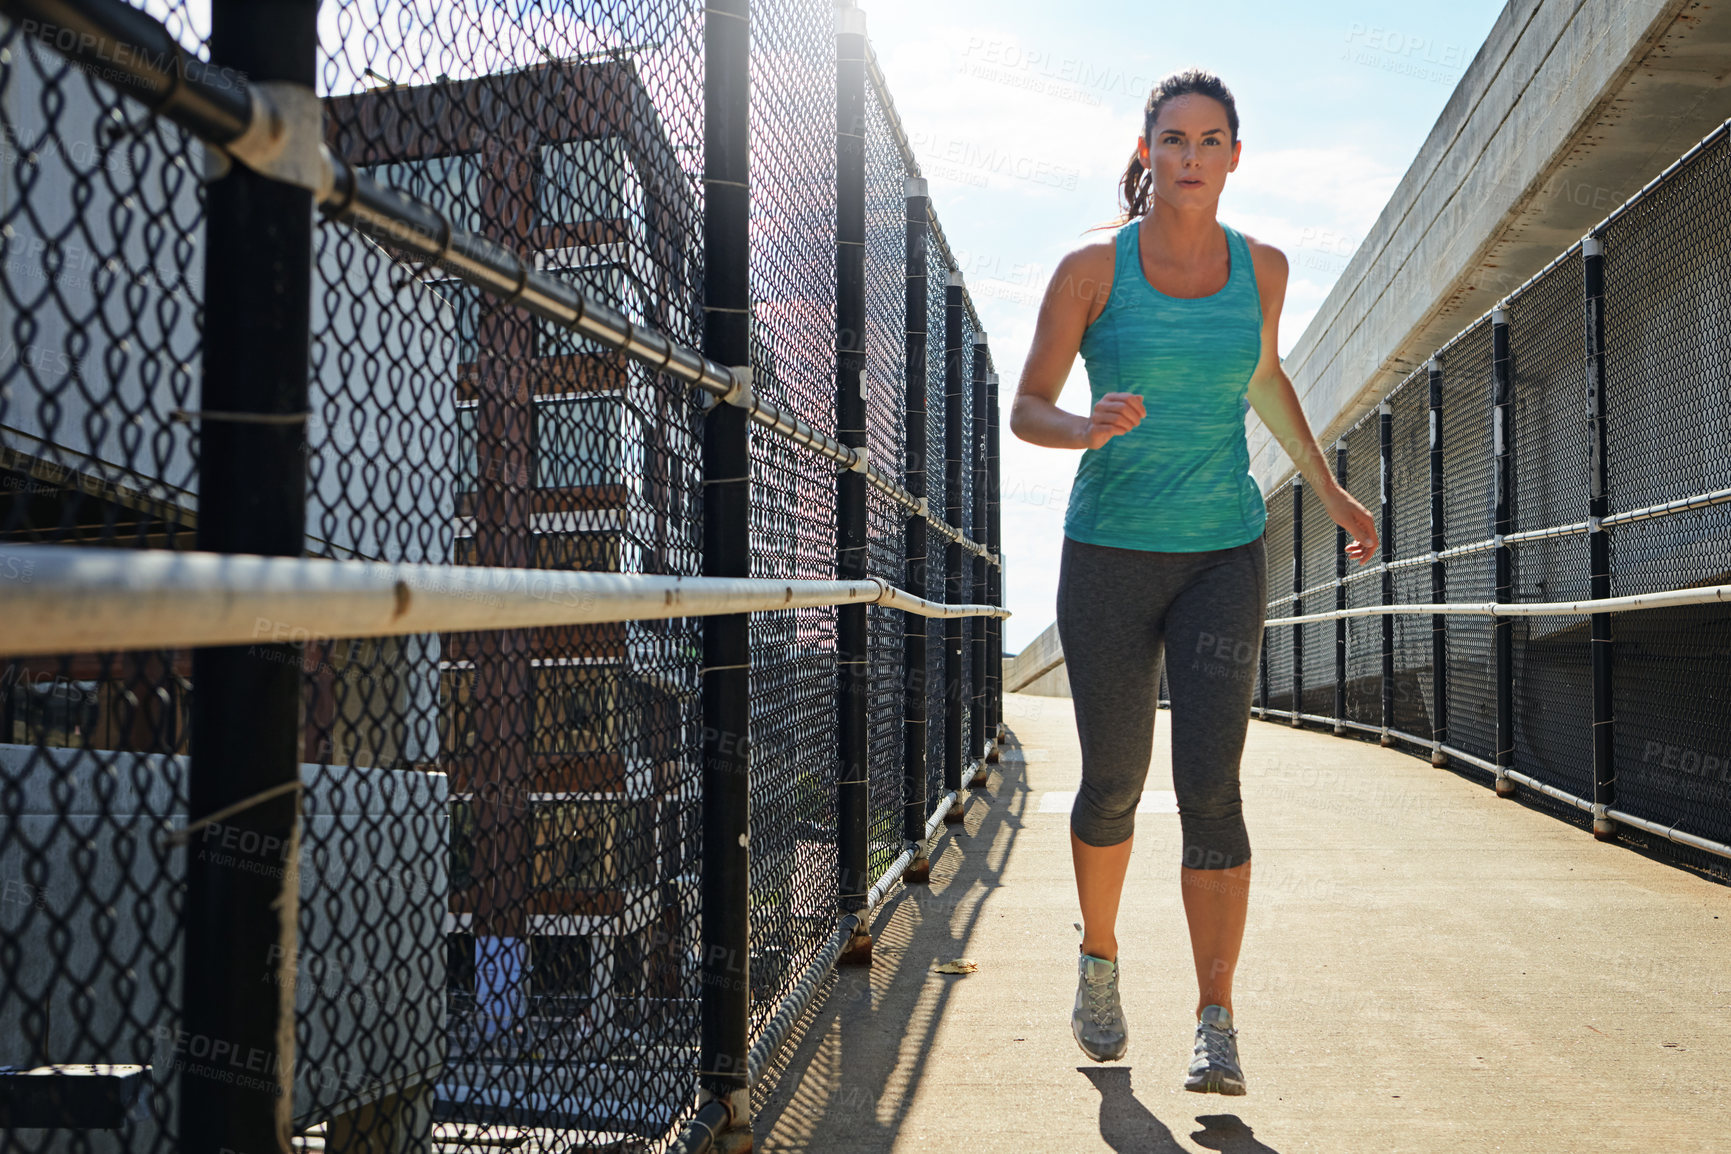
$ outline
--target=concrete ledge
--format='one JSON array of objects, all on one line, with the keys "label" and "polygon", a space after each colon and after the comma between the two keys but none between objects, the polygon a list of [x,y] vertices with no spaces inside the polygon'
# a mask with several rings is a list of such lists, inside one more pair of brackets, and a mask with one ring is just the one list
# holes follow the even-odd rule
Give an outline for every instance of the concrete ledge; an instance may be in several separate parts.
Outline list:
[{"label": "concrete ledge", "polygon": [[[1731,114],[1731,5],[1708,5],[1697,0],[1512,0],[1499,17],[1402,181],[1285,364],[1321,444],[1327,445],[1441,345],[1506,296]],[[1252,470],[1266,494],[1292,474],[1292,464],[1254,414],[1249,415]]]},{"label": "concrete ledge", "polygon": [[[1047,676],[1062,665],[1064,658],[1055,621],[1017,654],[1005,662],[1004,675],[1005,692],[1027,692],[1045,696],[1039,687]],[[1066,678],[1062,695],[1069,696]]]}]

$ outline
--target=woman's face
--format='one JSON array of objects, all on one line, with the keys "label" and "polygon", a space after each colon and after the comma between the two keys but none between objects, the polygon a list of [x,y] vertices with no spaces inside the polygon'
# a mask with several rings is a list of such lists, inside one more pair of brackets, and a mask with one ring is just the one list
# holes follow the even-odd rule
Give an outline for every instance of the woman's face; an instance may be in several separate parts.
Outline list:
[{"label": "woman's face", "polygon": [[1242,142],[1233,143],[1224,106],[1210,96],[1190,94],[1170,99],[1160,107],[1151,139],[1139,138],[1138,150],[1143,166],[1153,174],[1154,194],[1177,207],[1201,207],[1217,202],[1223,190],[1227,173],[1236,169]]}]

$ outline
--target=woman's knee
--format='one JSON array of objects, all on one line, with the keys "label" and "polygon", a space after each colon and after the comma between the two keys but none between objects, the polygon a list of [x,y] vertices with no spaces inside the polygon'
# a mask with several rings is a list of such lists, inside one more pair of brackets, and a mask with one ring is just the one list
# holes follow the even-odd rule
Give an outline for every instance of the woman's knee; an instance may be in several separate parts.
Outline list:
[{"label": "woman's knee", "polygon": [[1103,787],[1085,780],[1077,793],[1071,816],[1071,828],[1080,841],[1091,846],[1102,847],[1117,845],[1129,839],[1134,831],[1134,818],[1141,794],[1141,782]]},{"label": "woman's knee", "polygon": [[1250,860],[1250,849],[1247,831],[1241,813],[1223,817],[1205,818],[1192,814],[1180,813],[1183,841],[1183,867],[1196,870],[1219,870],[1235,868]]},{"label": "woman's knee", "polygon": [[1249,860],[1249,846],[1238,783],[1234,776],[1215,783],[1213,789],[1201,790],[1190,788],[1179,793],[1178,803],[1184,850],[1184,867],[1192,869],[1231,869]]}]

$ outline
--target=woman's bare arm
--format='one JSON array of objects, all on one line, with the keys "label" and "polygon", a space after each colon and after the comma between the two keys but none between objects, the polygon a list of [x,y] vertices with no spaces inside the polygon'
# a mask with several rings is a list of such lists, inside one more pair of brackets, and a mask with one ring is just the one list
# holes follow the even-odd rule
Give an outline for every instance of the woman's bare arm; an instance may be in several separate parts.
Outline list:
[{"label": "woman's bare arm", "polygon": [[1103,305],[1112,283],[1113,244],[1096,244],[1071,252],[1059,262],[1043,299],[1030,349],[1010,414],[1011,432],[1031,444],[1063,449],[1098,449],[1110,438],[1133,429],[1146,415],[1141,397],[1128,393],[1109,393],[1085,416],[1061,410],[1056,403],[1075,361],[1084,332]]},{"label": "woman's bare arm", "polygon": [[1254,244],[1253,252],[1264,315],[1262,355],[1248,387],[1248,399],[1278,444],[1284,449],[1331,517],[1354,538],[1344,551],[1362,565],[1374,556],[1378,540],[1375,518],[1339,484],[1318,444],[1291,381],[1280,362],[1278,351],[1278,323],[1288,280],[1289,266],[1284,254],[1271,246]]}]

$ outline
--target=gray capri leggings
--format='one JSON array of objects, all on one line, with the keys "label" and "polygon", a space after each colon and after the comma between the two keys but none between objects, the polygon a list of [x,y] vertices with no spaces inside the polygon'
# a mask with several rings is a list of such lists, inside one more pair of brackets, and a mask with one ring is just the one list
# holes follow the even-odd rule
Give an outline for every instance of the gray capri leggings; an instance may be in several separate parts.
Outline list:
[{"label": "gray capri leggings", "polygon": [[1082,754],[1082,782],[1071,814],[1071,828],[1083,843],[1104,848],[1128,840],[1149,766],[1163,655],[1171,654],[1166,673],[1171,702],[1173,776],[1183,838],[1183,865],[1195,869],[1231,869],[1251,859],[1242,813],[1239,770],[1256,680],[1267,598],[1266,562],[1263,536],[1236,547],[1202,552],[1159,552],[1089,544],[1064,537],[1055,615],[1073,697]]}]

